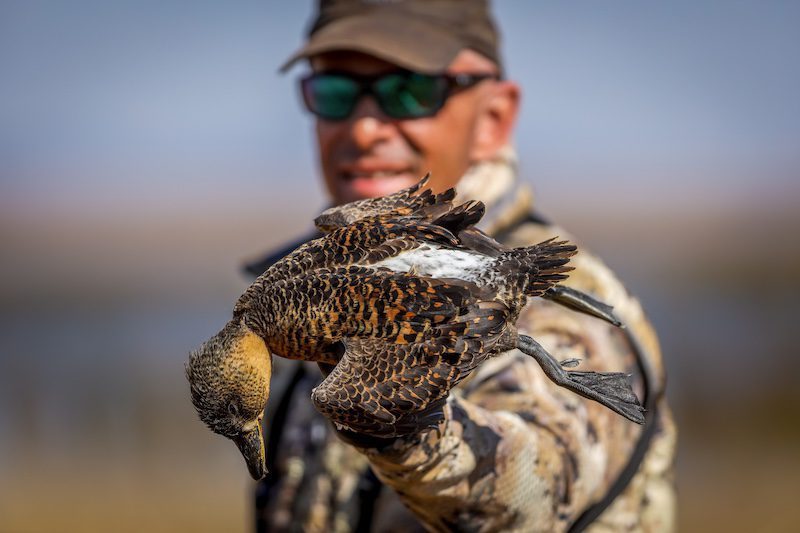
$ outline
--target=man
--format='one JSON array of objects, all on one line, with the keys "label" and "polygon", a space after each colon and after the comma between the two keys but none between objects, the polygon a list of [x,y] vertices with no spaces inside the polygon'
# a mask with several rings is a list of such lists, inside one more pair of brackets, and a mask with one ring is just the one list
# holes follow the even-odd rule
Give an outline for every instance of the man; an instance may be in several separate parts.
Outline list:
[{"label": "man", "polygon": [[[436,429],[424,428],[408,437],[386,441],[339,436],[308,400],[321,375],[313,365],[288,363],[273,383],[273,401],[265,421],[271,475],[258,486],[257,515],[259,530],[360,531],[470,530],[571,531],[665,531],[673,529],[674,495],[670,476],[676,432],[663,397],[663,373],[657,341],[639,305],[605,266],[582,248],[567,283],[614,306],[627,328],[623,330],[540,299],[530,301],[518,323],[520,331],[531,335],[558,359],[581,358],[581,370],[629,371],[648,410],[644,428],[550,383],[532,358],[513,352],[487,362],[449,395],[444,419]],[[487,213],[479,226],[509,246],[529,245],[557,235],[572,239],[567,233],[532,214],[532,195],[516,175],[515,155],[510,145],[521,89],[505,78],[498,50],[497,35],[484,0],[322,0],[307,43],[283,68],[306,59],[313,73],[300,82],[306,105],[317,117],[316,131],[322,174],[335,204],[390,193],[415,183],[429,171],[436,192],[456,185],[461,200],[478,199],[487,205]],[[249,268],[258,275],[287,249]]]}]

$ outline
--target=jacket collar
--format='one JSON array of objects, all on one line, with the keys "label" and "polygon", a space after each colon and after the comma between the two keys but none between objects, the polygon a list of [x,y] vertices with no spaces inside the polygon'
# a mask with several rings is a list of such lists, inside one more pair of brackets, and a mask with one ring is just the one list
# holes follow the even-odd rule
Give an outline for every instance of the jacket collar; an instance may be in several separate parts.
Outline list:
[{"label": "jacket collar", "polygon": [[531,188],[520,180],[518,174],[518,162],[516,152],[512,146],[505,146],[494,158],[474,164],[456,185],[458,203],[470,200],[479,200],[486,205],[486,213],[476,227],[491,235],[497,234],[514,225],[531,211],[533,204],[533,194]]}]

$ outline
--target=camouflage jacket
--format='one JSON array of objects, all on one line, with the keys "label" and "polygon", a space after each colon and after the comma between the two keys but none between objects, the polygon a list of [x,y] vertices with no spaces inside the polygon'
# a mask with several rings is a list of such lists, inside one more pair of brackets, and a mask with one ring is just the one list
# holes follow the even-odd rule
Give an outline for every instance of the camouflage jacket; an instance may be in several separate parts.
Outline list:
[{"label": "camouflage jacket", "polygon": [[[533,359],[515,350],[487,362],[452,392],[445,407],[445,418],[437,430],[428,430],[380,449],[357,448],[340,440],[327,422],[311,405],[310,393],[323,376],[313,364],[278,360],[271,393],[282,400],[273,402],[265,418],[270,476],[257,485],[256,516],[259,531],[563,531],[672,531],[675,501],[672,473],[676,431],[663,396],[664,375],[657,339],[639,304],[601,261],[586,251],[578,241],[580,252],[570,263],[576,267],[565,283],[611,304],[627,328],[620,329],[542,299],[531,299],[519,318],[519,330],[536,338],[557,359],[580,358],[580,370],[625,371],[632,374],[639,397],[646,396],[648,422],[643,428],[550,382]],[[513,152],[509,150],[496,160],[474,168],[459,183],[459,199],[483,199],[488,209],[481,228],[509,246],[531,245],[556,235],[577,242],[566,231],[530,215],[532,194],[517,179]],[[250,267],[254,273],[262,272],[269,260]]]}]

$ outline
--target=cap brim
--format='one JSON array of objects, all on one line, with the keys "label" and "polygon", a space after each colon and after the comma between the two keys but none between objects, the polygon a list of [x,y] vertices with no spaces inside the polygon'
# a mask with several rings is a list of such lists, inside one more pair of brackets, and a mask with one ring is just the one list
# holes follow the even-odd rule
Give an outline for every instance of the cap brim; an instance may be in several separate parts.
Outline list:
[{"label": "cap brim", "polygon": [[334,21],[316,31],[305,45],[288,59],[280,68],[280,72],[286,72],[297,62],[325,52],[342,51],[353,51],[368,54],[411,70],[427,73],[441,72],[445,70],[463,47],[460,41],[443,31],[441,27],[422,21],[417,18],[411,19],[402,16],[388,17],[353,16]]}]

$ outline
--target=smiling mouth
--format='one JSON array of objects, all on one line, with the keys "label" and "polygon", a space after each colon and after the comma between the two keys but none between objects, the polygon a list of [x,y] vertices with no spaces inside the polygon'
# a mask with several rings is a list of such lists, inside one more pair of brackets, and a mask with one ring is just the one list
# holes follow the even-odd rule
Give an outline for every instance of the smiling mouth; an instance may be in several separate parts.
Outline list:
[{"label": "smiling mouth", "polygon": [[346,171],[342,173],[342,177],[346,180],[349,181],[357,179],[373,179],[390,178],[400,176],[405,176],[410,174],[409,170],[404,169],[402,170],[389,170],[367,171]]},{"label": "smiling mouth", "polygon": [[394,193],[417,182],[419,178],[413,169],[407,166],[381,165],[364,164],[364,165],[341,166],[338,176],[338,183],[334,192],[335,200],[339,203],[346,203],[367,198],[372,198]]}]

